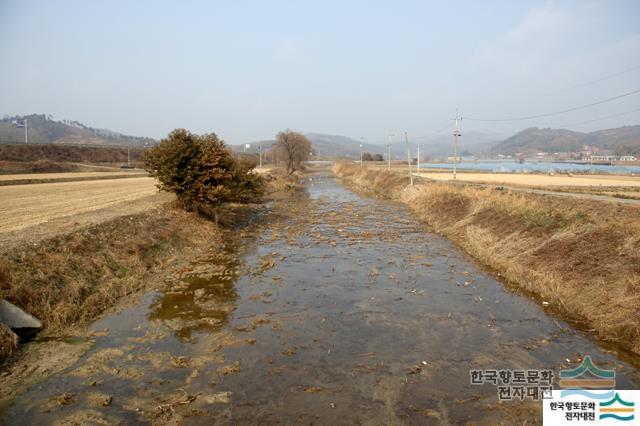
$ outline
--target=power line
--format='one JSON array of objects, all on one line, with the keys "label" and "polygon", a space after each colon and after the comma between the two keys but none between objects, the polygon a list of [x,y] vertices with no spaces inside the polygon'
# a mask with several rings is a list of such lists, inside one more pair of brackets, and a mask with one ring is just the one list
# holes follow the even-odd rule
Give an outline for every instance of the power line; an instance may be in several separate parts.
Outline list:
[{"label": "power line", "polygon": [[565,113],[583,109],[608,102],[616,100],[624,97],[640,93],[640,89],[639,89],[609,98],[595,102],[571,108],[559,111],[548,113],[536,115],[521,117],[514,118],[496,119],[487,119],[468,117],[464,117],[465,120],[491,122],[521,121],[526,120],[546,117],[563,114]]},{"label": "power line", "polygon": [[640,112],[640,108],[633,110],[609,115],[596,118],[588,120],[577,122],[572,123],[559,126],[554,126],[557,127],[569,127],[584,124],[590,123],[606,119],[611,118],[627,115],[636,112]]},{"label": "power line", "polygon": [[424,139],[428,139],[434,137],[442,132],[447,129],[450,128],[451,124],[452,123],[447,123],[447,124],[437,131],[428,135],[421,136],[417,137],[413,137],[412,140]]},{"label": "power line", "polygon": [[563,89],[548,92],[540,95],[531,99],[537,99],[558,94],[568,92],[576,88],[587,86],[612,78],[622,75],[640,68],[640,65],[637,65],[615,73],[604,75],[596,79],[572,85]]}]

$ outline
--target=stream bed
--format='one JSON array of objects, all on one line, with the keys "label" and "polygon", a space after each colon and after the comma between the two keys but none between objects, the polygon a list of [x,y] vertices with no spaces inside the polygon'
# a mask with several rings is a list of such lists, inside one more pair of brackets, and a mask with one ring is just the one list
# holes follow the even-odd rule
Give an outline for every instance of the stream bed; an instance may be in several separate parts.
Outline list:
[{"label": "stream bed", "polygon": [[29,424],[374,424],[503,424],[541,423],[541,403],[528,398],[500,401],[495,385],[471,385],[470,370],[558,370],[573,368],[588,354],[602,368],[615,369],[618,389],[640,389],[640,374],[636,363],[545,312],[545,308],[504,286],[445,238],[430,232],[398,203],[362,196],[344,187],[330,174],[316,174],[304,179],[305,188],[290,197],[277,199],[245,226],[225,231],[225,237],[178,276],[167,277],[166,287],[144,294],[139,302],[92,324],[96,342],[73,366],[32,387],[1,414],[0,421],[8,425]]}]

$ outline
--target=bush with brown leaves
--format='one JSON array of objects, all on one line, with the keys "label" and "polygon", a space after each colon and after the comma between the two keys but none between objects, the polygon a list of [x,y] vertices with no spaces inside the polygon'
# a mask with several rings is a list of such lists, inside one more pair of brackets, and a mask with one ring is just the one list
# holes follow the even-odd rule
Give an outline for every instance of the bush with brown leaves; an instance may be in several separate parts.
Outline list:
[{"label": "bush with brown leaves", "polygon": [[259,201],[264,192],[264,183],[262,178],[252,171],[252,163],[236,160],[223,141],[214,134],[196,135],[184,129],[176,129],[158,144],[145,153],[145,169],[160,182],[159,187],[164,190],[174,192],[187,210],[194,210],[201,206],[215,205],[226,202],[237,202],[242,203]]}]

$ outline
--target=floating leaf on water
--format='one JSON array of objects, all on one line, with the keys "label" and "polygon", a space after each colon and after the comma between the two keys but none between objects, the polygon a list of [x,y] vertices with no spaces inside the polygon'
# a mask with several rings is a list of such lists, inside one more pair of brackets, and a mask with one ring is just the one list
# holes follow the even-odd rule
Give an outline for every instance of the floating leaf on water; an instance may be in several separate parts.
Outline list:
[{"label": "floating leaf on water", "polygon": [[213,394],[209,395],[205,395],[202,397],[205,402],[209,404],[220,404],[218,403],[226,404],[231,402],[231,392],[225,391],[227,392],[220,392]]}]

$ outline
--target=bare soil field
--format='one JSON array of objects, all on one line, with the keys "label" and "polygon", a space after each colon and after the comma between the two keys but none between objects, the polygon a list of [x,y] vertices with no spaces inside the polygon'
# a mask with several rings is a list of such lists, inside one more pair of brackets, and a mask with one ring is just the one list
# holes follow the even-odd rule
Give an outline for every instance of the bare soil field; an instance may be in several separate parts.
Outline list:
[{"label": "bare soil field", "polygon": [[[469,182],[508,184],[541,187],[584,186],[629,187],[640,187],[640,177],[630,176],[584,175],[571,176],[567,175],[522,174],[510,173],[457,173],[457,180]],[[418,176],[435,180],[452,180],[452,173],[422,172]]]},{"label": "bare soil field", "polygon": [[44,173],[22,174],[14,174],[0,175],[0,181],[31,180],[43,180],[56,179],[81,178],[79,179],[92,178],[110,177],[119,176],[143,176],[147,174],[142,171],[138,170],[130,172],[126,171],[116,172],[80,172],[58,173]]},{"label": "bare soil field", "polygon": [[38,173],[22,174],[0,175],[0,186],[15,185],[40,184],[45,183],[58,183],[78,181],[113,179],[117,179],[148,176],[145,172],[138,170],[133,171],[121,171],[117,172],[97,171],[59,173]]},{"label": "bare soil field", "polygon": [[[126,204],[142,198],[159,194],[154,179],[149,177],[137,177],[139,178],[97,180],[70,182],[4,186],[0,187],[0,236],[6,233],[23,229],[57,219],[99,210],[114,206],[121,205],[120,214],[127,214]],[[165,203],[168,197],[160,197]]]}]

